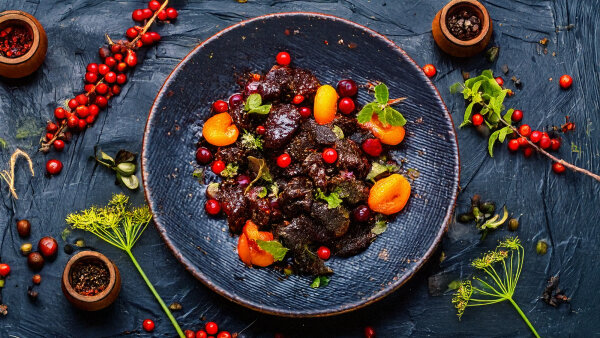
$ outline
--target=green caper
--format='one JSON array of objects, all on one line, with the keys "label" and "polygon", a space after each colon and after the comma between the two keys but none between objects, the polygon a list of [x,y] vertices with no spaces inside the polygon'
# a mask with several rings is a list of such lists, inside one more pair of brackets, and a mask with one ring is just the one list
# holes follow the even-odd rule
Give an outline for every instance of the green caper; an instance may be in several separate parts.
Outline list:
[{"label": "green caper", "polygon": [[509,221],[508,225],[508,229],[511,231],[516,231],[518,229],[519,225],[519,221],[515,218],[511,218]]},{"label": "green caper", "polygon": [[538,254],[539,255],[545,255],[547,252],[548,245],[544,240],[540,240],[539,242],[538,240],[536,247],[536,251]]},{"label": "green caper", "polygon": [[480,205],[480,210],[485,214],[493,214],[495,211],[496,207],[494,202],[485,202]]},{"label": "green caper", "polygon": [[472,213],[463,213],[459,215],[457,220],[462,223],[467,223],[473,221],[475,217],[474,216]]}]

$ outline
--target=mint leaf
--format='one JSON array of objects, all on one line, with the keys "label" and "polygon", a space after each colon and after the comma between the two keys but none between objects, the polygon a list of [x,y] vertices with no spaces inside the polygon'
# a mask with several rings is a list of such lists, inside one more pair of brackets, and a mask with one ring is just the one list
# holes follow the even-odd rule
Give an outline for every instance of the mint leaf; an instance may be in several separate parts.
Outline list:
[{"label": "mint leaf", "polygon": [[386,104],[389,100],[389,90],[387,86],[383,83],[381,83],[374,87],[375,96],[376,100],[381,104]]},{"label": "mint leaf", "polygon": [[376,221],[374,226],[371,230],[371,234],[372,233],[376,235],[379,235],[385,232],[387,229],[388,222],[385,220],[381,219]]},{"label": "mint leaf", "polygon": [[270,241],[256,240],[257,243],[260,248],[261,249],[267,252],[272,255],[275,261],[279,261],[283,260],[285,256],[288,251],[288,249],[283,246],[280,242],[276,241]]},{"label": "mint leaf", "polygon": [[265,115],[269,113],[271,109],[272,104],[266,104],[268,105],[263,105],[253,108],[252,108],[247,112],[250,113],[254,113],[258,114]]},{"label": "mint leaf", "polygon": [[488,151],[491,157],[493,157],[493,147],[500,134],[500,130],[498,130],[496,131],[490,135],[488,142]]},{"label": "mint leaf", "polygon": [[260,94],[256,93],[249,95],[246,101],[244,109],[247,111],[258,107],[261,106],[262,102],[262,98]]},{"label": "mint leaf", "polygon": [[357,115],[357,119],[358,123],[363,124],[370,121],[375,110],[376,103],[371,102],[365,105]]},{"label": "mint leaf", "polygon": [[317,199],[321,199],[327,202],[328,204],[328,209],[331,209],[339,207],[343,201],[339,196],[339,194],[335,191],[327,195],[319,188],[318,187],[316,197]]},{"label": "mint leaf", "polygon": [[510,135],[514,131],[508,126],[501,129],[500,130],[499,136],[498,139],[501,143],[503,143],[507,135]]},{"label": "mint leaf", "polygon": [[312,288],[316,288],[323,287],[328,285],[330,281],[330,278],[326,276],[317,276],[313,281],[310,286]]},{"label": "mint leaf", "polygon": [[406,120],[401,113],[394,109],[388,106],[384,109],[384,113],[386,117],[386,121],[388,125],[395,126],[403,126],[406,124]]},{"label": "mint leaf", "polygon": [[511,108],[504,114],[503,118],[506,123],[511,124],[512,122],[512,115],[515,109]]},{"label": "mint leaf", "polygon": [[463,122],[459,127],[460,128],[466,125],[471,124],[471,116],[473,107],[475,103],[473,102],[471,102],[467,107],[465,111]]}]

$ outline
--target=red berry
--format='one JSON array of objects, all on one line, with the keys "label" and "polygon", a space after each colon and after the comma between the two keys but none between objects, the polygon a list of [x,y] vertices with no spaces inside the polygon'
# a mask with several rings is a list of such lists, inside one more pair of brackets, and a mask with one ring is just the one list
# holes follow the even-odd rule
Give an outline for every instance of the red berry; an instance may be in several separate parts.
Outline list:
[{"label": "red berry", "polygon": [[151,9],[147,8],[143,9],[142,10],[143,18],[146,19],[148,19],[152,17],[154,13],[153,12]]},{"label": "red berry", "polygon": [[117,71],[122,73],[123,72],[127,69],[127,64],[124,62],[119,62],[117,65]]},{"label": "red berry", "polygon": [[519,132],[521,135],[525,137],[529,137],[531,133],[531,128],[529,125],[525,124],[524,124],[519,127]]},{"label": "red berry", "polygon": [[322,246],[318,248],[317,253],[318,257],[323,260],[327,260],[329,259],[331,254],[330,249],[324,246]]},{"label": "red berry", "polygon": [[376,334],[374,328],[370,326],[368,326],[364,328],[364,334],[365,338],[375,338]]},{"label": "red berry", "polygon": [[212,106],[213,110],[218,113],[223,113],[228,111],[228,103],[222,100],[218,100],[214,102]]},{"label": "red berry", "polygon": [[79,118],[86,118],[89,114],[89,110],[87,106],[81,105],[76,108],[76,113]]},{"label": "red berry", "polygon": [[97,105],[93,104],[92,104],[88,106],[89,114],[89,115],[93,116],[97,116],[99,112],[99,107]]},{"label": "red berry", "polygon": [[75,97],[76,101],[77,99],[78,105],[86,105],[88,102],[88,97],[84,94],[80,94]]},{"label": "red berry", "polygon": [[216,174],[218,175],[219,174],[224,170],[226,166],[224,162],[220,160],[217,160],[213,162],[211,166],[211,170]]},{"label": "red berry", "polygon": [[96,97],[95,102],[95,103],[98,107],[102,109],[107,107],[108,103],[108,100],[105,98],[107,97],[101,96],[100,95]]},{"label": "red berry", "polygon": [[128,49],[127,54],[125,60],[125,64],[126,62],[127,66],[132,67],[132,68],[136,66],[137,62],[137,56],[135,52]]},{"label": "red berry", "polygon": [[549,137],[544,135],[545,136],[542,136],[539,142],[539,145],[542,149],[546,149],[550,147],[551,143],[551,141]]},{"label": "red berry", "polygon": [[[121,46],[117,44],[114,44],[110,46],[110,49],[112,53],[116,53],[120,52],[121,48]],[[110,55],[106,57],[106,58],[110,57]]]},{"label": "red berry", "polygon": [[93,124],[95,122],[96,116],[89,115],[85,120],[85,121],[89,126],[89,124]]},{"label": "red berry", "polygon": [[233,336],[227,331],[221,331],[217,336],[217,338],[230,338]]},{"label": "red berry", "polygon": [[327,163],[331,164],[335,162],[336,162],[338,155],[336,150],[332,148],[328,148],[323,151],[322,156],[323,160]]},{"label": "red berry", "polygon": [[54,149],[59,152],[60,152],[64,149],[65,145],[64,141],[60,140],[55,140],[53,143]]},{"label": "red berry", "polygon": [[54,136],[54,134],[52,133],[46,133],[45,138],[47,140],[51,140]]},{"label": "red berry", "polygon": [[92,93],[95,87],[95,85],[91,83],[84,85],[84,91],[87,93]]},{"label": "red berry", "polygon": [[143,329],[148,332],[152,332],[154,330],[155,326],[154,322],[150,319],[145,319],[143,322]]},{"label": "red berry", "polygon": [[528,145],[528,141],[526,137],[520,137],[517,139],[519,146],[520,147],[524,147]]},{"label": "red berry", "polygon": [[162,10],[158,13],[157,18],[162,21],[167,20],[168,17],[167,14],[165,10]]},{"label": "red berry", "polygon": [[512,121],[514,122],[518,122],[522,120],[523,116],[523,112],[520,110],[514,110],[512,115],[511,116]]},{"label": "red berry", "polygon": [[144,14],[142,10],[141,9],[137,9],[132,12],[132,19],[135,21],[143,21],[144,19]]},{"label": "red berry", "polygon": [[205,330],[207,333],[208,334],[212,335],[217,334],[218,330],[218,325],[214,322],[209,322],[205,324]]},{"label": "red berry", "polygon": [[207,338],[207,334],[204,330],[200,330],[196,332],[196,338]]},{"label": "red berry", "polygon": [[101,83],[96,86],[96,92],[101,95],[103,95],[107,94],[109,89],[108,85],[104,83]]},{"label": "red berry", "polygon": [[123,54],[119,53],[113,55],[114,59],[118,62],[117,64],[123,60]]},{"label": "red berry", "polygon": [[249,176],[245,175],[241,174],[243,175],[239,175],[236,179],[237,182],[240,186],[245,187],[249,185],[251,181]]},{"label": "red berry", "polygon": [[279,52],[276,57],[276,61],[279,65],[284,66],[286,66],[290,64],[291,62],[291,58],[289,53],[285,52]]},{"label": "red berry", "polygon": [[89,63],[86,68],[87,72],[96,73],[98,72],[98,64],[96,63]]},{"label": "red berry", "polygon": [[551,143],[550,146],[553,151],[556,151],[560,148],[561,144],[561,143],[560,139],[551,139]]},{"label": "red berry", "polygon": [[151,45],[155,42],[154,41],[152,37],[149,33],[144,33],[141,37],[141,41],[142,41],[144,45]]},{"label": "red berry", "polygon": [[79,130],[82,130],[86,128],[87,127],[87,123],[85,119],[80,119],[78,123],[78,126]]},{"label": "red berry", "polygon": [[504,85],[504,81],[502,77],[496,77],[495,80],[496,81],[498,85],[502,87]]},{"label": "red berry", "polygon": [[62,169],[63,165],[62,164],[59,160],[54,159],[50,159],[52,160],[47,161],[46,166],[46,170],[48,174],[52,175],[56,175],[60,173]]},{"label": "red berry", "polygon": [[514,151],[518,150],[519,148],[519,143],[517,139],[511,139],[510,141],[509,139],[508,146],[509,150]]},{"label": "red berry", "polygon": [[159,33],[155,32],[149,32],[150,36],[154,42],[156,42],[160,41],[161,37]]},{"label": "red berry", "polygon": [[167,17],[172,20],[177,18],[178,16],[178,11],[173,8],[167,8],[166,11]]},{"label": "red berry", "polygon": [[153,11],[157,11],[160,8],[161,4],[159,1],[153,0],[149,2],[148,7],[149,9]]},{"label": "red berry", "polygon": [[291,156],[285,153],[283,154],[281,154],[277,159],[277,165],[282,168],[284,168],[288,167],[291,163]]},{"label": "red berry", "polygon": [[559,80],[559,82],[560,86],[564,89],[567,89],[572,85],[573,81],[570,75],[562,75]]},{"label": "red berry", "polygon": [[79,123],[79,119],[77,116],[73,114],[67,118],[67,125],[70,129],[74,129],[78,127]]},{"label": "red berry", "polygon": [[213,199],[210,199],[206,201],[205,208],[206,212],[211,215],[215,215],[219,214],[221,210],[221,206],[219,202],[217,200]]},{"label": "red berry", "polygon": [[258,127],[257,125],[256,132],[257,134],[261,135],[265,134],[266,130],[266,128],[264,126],[260,125]]},{"label": "red berry", "polygon": [[294,97],[292,101],[292,103],[297,105],[303,102],[304,100],[304,96],[302,95],[298,95],[294,96]]},{"label": "red berry", "polygon": [[362,144],[362,148],[364,152],[371,156],[376,157],[378,157],[381,153],[383,149],[380,140],[376,138],[369,138],[371,139],[366,139]]},{"label": "red berry", "polygon": [[0,276],[4,278],[4,277],[8,276],[11,270],[9,265],[4,263],[3,263],[1,264],[0,265]]},{"label": "red berry", "polygon": [[130,27],[126,32],[126,36],[131,40],[133,40],[139,33],[138,29],[134,27]]},{"label": "red berry", "polygon": [[301,107],[300,110],[300,114],[303,118],[307,118],[311,116],[312,112],[310,108],[308,107]]},{"label": "red berry", "polygon": [[353,100],[352,99],[348,97],[344,97],[339,101],[338,105],[338,109],[344,114],[349,114],[353,112],[355,108],[355,104]]},{"label": "red berry", "polygon": [[56,119],[61,120],[59,119],[64,119],[66,116],[66,111],[65,109],[61,107],[57,107],[54,112],[54,115]]},{"label": "red berry", "polygon": [[557,174],[561,174],[565,172],[566,170],[565,166],[562,164],[558,162],[554,162],[552,165],[552,170]]},{"label": "red berry", "polygon": [[472,117],[472,122],[474,126],[479,126],[483,124],[484,119],[482,115],[480,114],[474,114]]},{"label": "red berry", "polygon": [[58,127],[55,123],[51,122],[49,122],[46,128],[47,132],[51,133],[55,133],[58,129]]},{"label": "red berry", "polygon": [[105,64],[101,64],[98,66],[98,70],[99,74],[104,76],[105,75],[110,71],[110,67],[109,67]]},{"label": "red berry", "polygon": [[344,79],[340,81],[339,81],[337,85],[337,90],[341,98],[342,97],[353,97],[357,94],[358,88],[356,84],[353,80],[349,79]]},{"label": "red berry", "polygon": [[108,83],[112,84],[113,83],[116,81],[116,73],[112,72],[109,72],[105,75],[104,80]]},{"label": "red berry", "polygon": [[542,134],[541,132],[536,130],[536,131],[531,132],[530,139],[533,143],[538,143],[540,140],[542,136]]},{"label": "red berry", "polygon": [[427,65],[423,66],[423,70],[426,76],[430,77],[430,78],[436,75],[437,71],[434,65],[430,64],[425,64]]},{"label": "red berry", "polygon": [[352,215],[355,221],[360,222],[364,222],[368,221],[371,215],[370,209],[365,205],[360,205],[354,209]]},{"label": "red berry", "polygon": [[117,65],[117,61],[114,57],[110,56],[104,60],[105,65],[109,67],[110,68],[112,68]]},{"label": "red berry", "polygon": [[50,237],[44,237],[39,240],[38,245],[38,250],[42,255],[45,259],[46,258],[52,259],[56,257],[58,250],[58,244],[56,240],[54,238]]},{"label": "red berry", "polygon": [[234,107],[244,103],[244,100],[242,95],[240,94],[233,94],[229,99],[229,106]]},{"label": "red berry", "polygon": [[111,88],[111,93],[114,95],[119,95],[121,91],[121,87],[118,85],[113,85]]},{"label": "red berry", "polygon": [[526,147],[523,149],[523,153],[526,158],[528,158],[532,156],[533,152],[533,151],[532,147]]},{"label": "red berry", "polygon": [[209,149],[208,149],[204,147],[201,147],[197,149],[196,154],[196,161],[202,164],[206,164],[209,163],[212,159],[212,154]]},{"label": "red berry", "polygon": [[195,338],[195,334],[194,331],[190,330],[185,330],[184,333],[185,337],[188,338]]},{"label": "red berry", "polygon": [[68,107],[71,109],[75,109],[79,104],[76,99],[71,99],[68,103]]},{"label": "red berry", "polygon": [[116,82],[119,84],[123,84],[127,81],[127,77],[126,75],[121,73],[116,76]]}]

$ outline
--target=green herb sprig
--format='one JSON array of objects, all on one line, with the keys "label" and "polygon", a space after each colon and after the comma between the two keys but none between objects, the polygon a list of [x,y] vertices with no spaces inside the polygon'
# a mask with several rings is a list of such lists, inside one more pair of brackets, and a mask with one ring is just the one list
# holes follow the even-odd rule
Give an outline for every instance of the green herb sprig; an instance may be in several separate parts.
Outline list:
[{"label": "green herb sprig", "polygon": [[67,224],[73,229],[78,229],[90,232],[106,242],[126,252],[151,291],[170,320],[180,337],[185,337],[180,327],[170,311],[144,272],[132,253],[132,248],[139,239],[152,218],[152,214],[147,206],[132,208],[129,202],[129,198],[123,194],[115,194],[106,207],[94,207],[75,213],[69,214],[66,219]]},{"label": "green herb sprig", "polygon": [[398,103],[404,100],[406,98],[402,98],[391,100],[389,98],[389,89],[384,83],[380,83],[374,87],[374,93],[375,101],[366,104],[357,115],[357,119],[359,123],[363,124],[370,121],[375,113],[382,125],[403,126],[406,124],[406,120],[400,112],[392,108],[391,105]]},{"label": "green herb sprig", "polygon": [[136,190],[139,186],[139,180],[135,174],[136,170],[136,155],[126,150],[119,150],[114,159],[110,156],[99,149],[95,149],[95,155],[94,159],[100,164],[116,172],[116,179],[117,183],[121,183],[131,190]]},{"label": "green herb sprig", "polygon": [[310,285],[311,288],[315,288],[324,287],[328,285],[330,281],[330,278],[327,276],[317,276]]},{"label": "green herb sprig", "polygon": [[259,247],[263,250],[267,252],[272,255],[275,261],[280,261],[284,259],[288,251],[288,249],[283,246],[280,242],[276,241],[266,241],[258,239],[256,241]]},{"label": "green herb sprig", "polygon": [[241,138],[241,144],[245,149],[250,150],[262,150],[263,148],[263,141],[260,135],[256,135],[252,133],[245,130]]},{"label": "green herb sprig", "polygon": [[268,104],[262,105],[262,99],[261,94],[255,93],[250,95],[249,95],[245,103],[244,110],[250,113],[254,113],[262,115],[265,115],[269,113],[272,105]]},{"label": "green herb sprig", "polygon": [[339,207],[343,201],[340,197],[339,194],[339,190],[336,189],[336,190],[332,192],[328,195],[325,193],[319,188],[318,187],[315,198],[323,200],[327,202],[328,204],[328,209],[333,209]]},{"label": "green herb sprig", "polygon": [[[505,301],[509,301],[517,311],[535,336],[540,337],[536,330],[521,309],[513,299],[514,293],[523,268],[524,256],[524,249],[521,244],[521,241],[516,237],[509,237],[499,243],[495,250],[486,253],[480,258],[473,260],[471,266],[485,273],[483,277],[473,277],[473,283],[471,280],[461,281],[459,286],[452,298],[452,302],[457,310],[458,317],[461,319],[467,307],[472,307],[489,305]],[[495,266],[502,265],[502,270],[496,270]],[[502,276],[497,271],[503,272]]]}]

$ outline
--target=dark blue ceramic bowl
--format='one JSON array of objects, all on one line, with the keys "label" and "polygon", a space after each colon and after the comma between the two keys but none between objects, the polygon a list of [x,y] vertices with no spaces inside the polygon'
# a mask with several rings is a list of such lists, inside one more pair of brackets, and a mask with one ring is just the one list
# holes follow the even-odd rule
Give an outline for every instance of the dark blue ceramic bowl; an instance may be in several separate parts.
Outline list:
[{"label": "dark blue ceramic bowl", "polygon": [[[146,195],[158,230],[171,250],[190,272],[211,289],[235,302],[256,310],[272,314],[297,317],[322,316],[343,313],[372,303],[397,289],[413,275],[432,254],[439,243],[450,219],[457,194],[459,178],[459,159],[456,137],[450,116],[435,87],[406,53],[385,37],[367,28],[343,19],[327,15],[308,13],[281,13],[248,20],[221,31],[198,46],[176,67],[161,89],[151,110],[146,128],[142,156],[143,179]],[[360,83],[383,81],[389,86],[391,97],[408,97],[398,108],[407,119],[407,136],[394,154],[397,159],[406,159],[405,167],[417,170],[421,174],[412,184],[412,195],[406,207],[389,227],[365,252],[346,259],[334,258],[327,262],[335,272],[328,287],[312,289],[310,278],[299,276],[283,277],[281,273],[270,269],[249,269],[238,259],[236,252],[237,238],[230,237],[225,219],[207,217],[204,211],[205,189],[193,176],[195,144],[200,139],[202,122],[210,115],[210,106],[215,99],[224,98],[238,90],[236,76],[247,71],[266,72],[274,63],[274,55],[283,50],[290,52],[294,65],[312,70],[322,83],[336,84],[340,79],[351,78]],[[371,98],[363,89],[357,100],[362,104]]]}]

